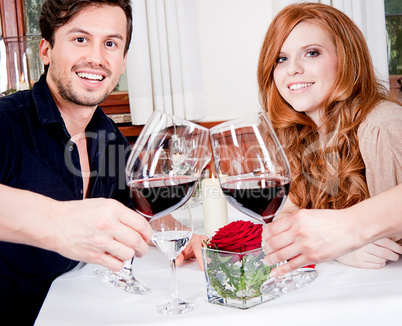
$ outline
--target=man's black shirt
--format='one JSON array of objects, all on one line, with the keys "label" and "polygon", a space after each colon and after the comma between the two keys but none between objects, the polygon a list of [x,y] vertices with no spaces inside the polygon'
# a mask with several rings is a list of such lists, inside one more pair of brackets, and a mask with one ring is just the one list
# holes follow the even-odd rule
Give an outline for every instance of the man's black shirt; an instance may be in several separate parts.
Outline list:
[{"label": "man's black shirt", "polygon": [[[43,76],[31,90],[18,92],[5,97],[0,97],[0,183],[16,188],[28,190],[62,201],[83,199],[83,183],[77,146],[72,140]],[[2,319],[11,321],[16,325],[29,325],[33,324],[53,280],[60,275],[74,268],[78,263],[53,252],[30,246],[4,242],[0,242],[0,315]],[[129,198],[125,183],[124,168],[130,145],[113,122],[98,107],[86,129],[87,145],[91,174],[87,198],[99,197],[114,198],[129,206]]]}]

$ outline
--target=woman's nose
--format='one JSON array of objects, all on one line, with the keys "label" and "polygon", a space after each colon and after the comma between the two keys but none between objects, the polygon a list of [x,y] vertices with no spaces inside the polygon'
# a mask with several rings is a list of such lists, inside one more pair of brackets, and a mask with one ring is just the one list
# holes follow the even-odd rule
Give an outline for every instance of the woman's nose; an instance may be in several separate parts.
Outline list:
[{"label": "woman's nose", "polygon": [[288,69],[288,75],[302,74],[304,71],[303,64],[300,58],[293,58],[291,59],[290,59],[287,67]]}]

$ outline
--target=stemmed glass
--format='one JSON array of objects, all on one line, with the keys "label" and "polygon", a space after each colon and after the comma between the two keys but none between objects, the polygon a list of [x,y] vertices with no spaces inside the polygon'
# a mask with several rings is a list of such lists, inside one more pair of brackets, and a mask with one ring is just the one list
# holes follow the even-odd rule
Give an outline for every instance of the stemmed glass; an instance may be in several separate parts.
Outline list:
[{"label": "stemmed glass", "polygon": [[130,293],[132,293],[144,295],[150,293],[151,289],[141,280],[136,278],[132,272],[132,268],[134,257],[132,259],[125,262],[123,269],[117,272],[104,268],[95,268],[95,274],[100,277],[102,277],[103,281],[110,284],[115,287],[120,288]]},{"label": "stemmed glass", "polygon": [[[229,203],[240,211],[264,224],[271,222],[281,209],[288,195],[291,181],[290,167],[286,156],[265,114],[261,112],[225,122],[214,127],[210,131],[211,142],[216,169],[222,190]],[[313,281],[316,277],[317,273],[314,268],[297,270],[282,277],[276,278],[269,277],[267,281],[261,286],[261,292],[265,294],[278,295],[301,287]]]},{"label": "stemmed glass", "polygon": [[130,190],[130,194],[135,210],[149,221],[154,230],[152,240],[156,245],[170,260],[172,272],[173,289],[172,298],[167,304],[157,307],[157,312],[170,315],[186,313],[194,309],[194,305],[180,299],[177,291],[176,280],[176,258],[189,242],[193,231],[189,209],[176,211],[190,199],[203,170],[211,157],[209,149],[209,130],[193,123],[162,112],[156,111],[143,129],[132,150],[126,166],[126,180]]},{"label": "stemmed glass", "polygon": [[151,219],[150,224],[154,232],[152,238],[152,240],[156,247],[166,255],[170,262],[172,278],[172,293],[170,301],[165,304],[160,305],[156,307],[156,311],[161,314],[173,315],[186,313],[192,311],[195,307],[194,303],[185,301],[180,298],[177,286],[176,273],[176,259],[189,242],[193,233],[193,228],[191,212],[189,203],[185,205],[173,212],[169,215],[164,217]]}]

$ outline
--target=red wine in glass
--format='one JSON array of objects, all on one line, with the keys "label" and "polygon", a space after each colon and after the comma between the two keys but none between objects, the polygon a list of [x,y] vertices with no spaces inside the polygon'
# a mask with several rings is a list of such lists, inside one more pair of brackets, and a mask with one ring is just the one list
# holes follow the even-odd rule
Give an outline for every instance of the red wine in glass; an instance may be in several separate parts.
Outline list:
[{"label": "red wine in glass", "polygon": [[194,177],[179,176],[177,177],[158,177],[150,179],[145,179],[133,180],[128,183],[131,199],[134,205],[135,210],[147,219],[156,218],[167,215],[179,208],[189,200],[193,193],[198,179]]},{"label": "red wine in glass", "polygon": [[[209,148],[209,133],[208,129],[193,123],[163,112],[155,111],[145,125],[132,148],[125,167],[126,181],[131,198],[137,212],[149,221],[153,225],[152,221],[171,221],[175,219],[173,215],[178,216],[180,209],[191,197],[203,169],[210,160],[211,154]],[[117,272],[103,269],[99,271],[98,275],[102,276],[104,281],[121,288],[131,293],[144,294],[149,293],[150,289],[134,276],[132,269],[133,257],[131,261],[127,261],[122,271]],[[182,248],[189,240],[189,231],[185,235],[178,233],[168,233],[164,232],[155,232],[154,236],[157,240],[158,246],[161,250],[173,244],[175,249]],[[185,313],[194,309],[193,304],[184,302],[178,303],[176,301],[168,304],[165,314]],[[178,250],[172,250],[170,255],[178,254]],[[174,260],[170,256],[171,264],[175,266]],[[158,218],[167,215],[167,219]],[[173,283],[176,284],[175,276]]]},{"label": "red wine in glass", "polygon": [[211,155],[209,148],[209,130],[194,123],[163,112],[155,111],[143,129],[132,149],[126,165],[126,180],[132,202],[137,213],[141,215],[148,220],[154,232],[151,240],[170,260],[172,275],[172,297],[168,302],[157,307],[156,311],[161,314],[173,315],[186,313],[192,311],[195,307],[193,303],[182,300],[178,294],[176,280],[176,257],[190,240],[193,230],[190,209],[184,205],[191,197],[195,191],[196,185],[206,164],[210,161]]},{"label": "red wine in glass", "polygon": [[223,192],[226,196],[227,200],[240,211],[258,220],[262,220],[266,223],[270,223],[274,218],[276,213],[284,203],[289,192],[290,184],[290,180],[286,178],[256,177],[234,180],[222,183],[221,187]]},{"label": "red wine in glass", "polygon": [[[216,172],[219,176],[221,188],[227,199],[235,208],[249,216],[267,224],[271,222],[282,208],[289,193],[291,178],[290,166],[285,153],[265,113],[260,112],[224,122],[210,129],[211,144],[213,151]],[[308,270],[304,269],[295,271],[280,278],[269,277],[259,290],[264,294],[277,296],[308,284],[315,279],[317,273],[314,269]]]}]

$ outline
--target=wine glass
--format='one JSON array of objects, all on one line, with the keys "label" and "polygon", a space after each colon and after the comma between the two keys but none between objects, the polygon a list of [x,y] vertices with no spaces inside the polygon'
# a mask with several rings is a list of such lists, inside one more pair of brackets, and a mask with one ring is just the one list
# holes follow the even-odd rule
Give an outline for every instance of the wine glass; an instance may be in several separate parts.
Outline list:
[{"label": "wine glass", "polygon": [[[154,229],[153,241],[161,251],[169,257],[171,263],[173,284],[176,284],[176,256],[184,249],[192,234],[191,216],[188,212],[190,219],[179,216],[175,211],[185,204],[192,196],[202,172],[212,156],[209,149],[209,130],[193,123],[168,114],[156,111],[144,127],[131,152],[126,167],[126,180],[130,190],[130,194],[135,210],[149,221]],[[180,314],[188,312],[194,309],[194,305],[181,300],[178,295],[176,285],[174,285],[172,299],[165,305],[157,307],[157,312],[164,314]]]},{"label": "wine glass", "polygon": [[[222,190],[226,198],[235,208],[249,216],[265,224],[271,222],[281,209],[288,195],[291,181],[290,167],[286,156],[265,114],[260,112],[225,122],[210,129],[211,142],[216,169]],[[270,277],[261,287],[261,292],[265,294],[278,295],[301,287],[313,281],[318,274],[314,268],[303,268],[287,274],[283,277],[274,278]]]},{"label": "wine glass", "polygon": [[180,298],[177,286],[176,273],[176,259],[189,242],[193,233],[193,228],[191,212],[189,203],[185,205],[173,212],[169,215],[164,217],[156,218],[150,220],[150,224],[154,232],[152,238],[152,240],[156,247],[166,255],[170,262],[172,278],[172,292],[171,299],[165,304],[160,305],[156,307],[156,311],[161,314],[173,315],[187,313],[195,309],[195,303],[185,301]]},{"label": "wine glass", "polygon": [[110,284],[115,287],[120,288],[126,291],[126,292],[144,295],[150,293],[151,289],[141,280],[136,278],[132,272],[132,268],[134,257],[132,259],[125,262],[123,269],[117,272],[104,268],[95,268],[95,273],[98,277],[102,277],[103,281]]}]

